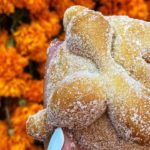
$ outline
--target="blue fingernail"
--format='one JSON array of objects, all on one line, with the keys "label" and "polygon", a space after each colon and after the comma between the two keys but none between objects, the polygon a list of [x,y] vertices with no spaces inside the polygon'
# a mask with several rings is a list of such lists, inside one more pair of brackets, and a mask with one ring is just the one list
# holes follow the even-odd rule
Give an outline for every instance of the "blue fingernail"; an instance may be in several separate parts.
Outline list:
[{"label": "blue fingernail", "polygon": [[62,150],[62,149],[64,142],[64,136],[63,132],[61,128],[57,128],[57,130],[56,128],[51,138],[50,142],[48,146],[48,150]]}]

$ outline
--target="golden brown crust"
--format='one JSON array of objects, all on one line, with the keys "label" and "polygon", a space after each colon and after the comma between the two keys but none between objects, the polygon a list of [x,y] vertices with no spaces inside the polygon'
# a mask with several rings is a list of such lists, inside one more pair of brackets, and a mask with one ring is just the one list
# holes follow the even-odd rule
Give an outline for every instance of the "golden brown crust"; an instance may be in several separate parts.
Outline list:
[{"label": "golden brown crust", "polygon": [[[145,144],[150,145],[150,133],[149,129],[150,125],[150,93],[148,89],[147,89],[141,84],[133,78],[129,76],[124,68],[116,63],[111,55],[112,39],[113,32],[111,32],[111,27],[106,19],[100,14],[93,11],[85,10],[78,15],[72,19],[67,28],[67,32],[66,43],[69,50],[77,55],[82,56],[86,58],[87,57],[94,61],[101,71],[101,77],[103,81],[102,86],[107,95],[109,107],[110,108],[109,115],[114,126],[118,132],[119,135],[125,139],[132,140],[141,144]],[[148,44],[145,39],[145,45]],[[149,82],[148,78],[146,82]]]},{"label": "golden brown crust", "polygon": [[52,58],[51,55],[51,50],[48,51],[50,51],[48,55],[49,55],[48,57],[45,78],[45,90],[44,94],[45,106],[47,105],[47,101],[49,101],[51,93],[52,90],[56,88],[60,81],[61,81],[65,78],[64,77],[68,76],[76,72],[84,70],[88,70],[92,72],[96,70],[96,68],[95,64],[91,61],[86,59],[79,56],[76,56],[70,53],[68,49],[66,48],[65,43],[60,44],[60,42],[55,41],[50,47],[49,49],[53,49],[54,46],[54,51]]},{"label": "golden brown crust", "polygon": [[[45,89],[46,109],[48,116],[48,123],[54,126],[66,127],[71,129],[78,143],[82,145],[86,148],[98,150],[101,146],[101,150],[109,150],[109,148],[122,150],[125,149],[129,149],[148,150],[150,145],[150,100],[149,77],[150,73],[147,55],[149,52],[149,27],[150,29],[149,23],[147,23],[125,17],[106,17],[99,13],[77,6],[76,9],[70,8],[65,15],[64,21],[64,25],[67,26],[67,33],[66,40],[58,47],[56,52],[48,66],[46,73],[46,84]],[[141,45],[136,49],[138,44],[134,40],[140,41]],[[107,107],[108,116],[104,115],[106,107]],[[129,29],[126,25],[126,23],[130,24]],[[32,136],[38,131],[34,131]],[[131,141],[137,143],[130,144]],[[124,34],[126,30],[128,34]],[[118,40],[122,38],[120,43]],[[122,139],[118,139],[119,135]],[[128,44],[127,40],[131,41]],[[139,144],[144,146],[137,145]]]},{"label": "golden brown crust", "polygon": [[49,138],[51,134],[53,131],[54,127],[52,125],[48,124],[47,119],[47,113],[45,108],[44,110],[42,110],[37,113],[36,114],[29,117],[26,124],[27,132],[30,135],[36,139],[40,141],[44,141]]},{"label": "golden brown crust", "polygon": [[129,150],[149,150],[149,147],[145,146],[141,146],[135,143],[134,143],[127,141],[124,140],[118,137],[116,132],[111,123],[107,114],[104,114],[104,115],[92,124],[89,126],[81,130],[76,130],[76,129],[69,131],[73,133],[74,138],[77,142],[79,144],[83,147],[86,147],[91,150]]},{"label": "golden brown crust", "polygon": [[106,51],[109,47],[110,49],[111,39],[111,31],[112,33],[110,26],[108,22],[100,13],[92,11],[93,10],[84,10],[71,20],[71,21],[68,25],[67,29],[67,33],[65,43],[66,41],[66,47],[73,53],[79,56],[83,56],[85,58],[90,58],[90,60],[94,61],[98,68],[101,69],[99,59],[104,62],[108,60],[105,59]]},{"label": "golden brown crust", "polygon": [[149,65],[147,61],[148,59],[148,53],[150,53],[150,23],[134,19],[129,18],[126,16],[112,16],[107,19],[109,22],[114,31],[113,46],[112,51],[114,58],[117,63],[121,65],[129,72],[132,77],[139,81],[143,84],[148,88],[150,88],[150,84],[149,79],[150,81],[150,63]]},{"label": "golden brown crust", "polygon": [[101,87],[101,82],[99,76],[101,76],[97,73],[91,73],[87,71],[81,71],[71,75],[68,77],[64,78],[61,83],[57,86],[52,94],[51,99],[49,102],[47,107],[49,116],[49,122],[55,126],[58,126],[72,128],[82,128],[91,124],[92,123],[104,113],[106,109],[106,97],[102,88]]},{"label": "golden brown crust", "polygon": [[72,9],[67,9],[65,12],[63,22],[64,29],[66,30],[67,27],[72,18],[78,14],[79,13],[86,9],[88,9],[82,6],[79,6],[75,5],[77,6],[72,6]]}]

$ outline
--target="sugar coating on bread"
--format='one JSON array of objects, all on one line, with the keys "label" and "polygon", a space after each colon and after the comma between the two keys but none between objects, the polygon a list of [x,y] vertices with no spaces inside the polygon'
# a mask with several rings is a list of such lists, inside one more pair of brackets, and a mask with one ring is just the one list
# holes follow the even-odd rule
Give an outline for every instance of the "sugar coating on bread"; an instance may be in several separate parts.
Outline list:
[{"label": "sugar coating on bread", "polygon": [[149,150],[149,147],[143,146],[127,141],[124,140],[118,137],[116,132],[111,123],[107,114],[103,114],[99,119],[89,126],[81,130],[77,130],[75,129],[70,131],[73,135],[75,140],[83,147],[86,147],[91,150],[110,150],[111,147],[111,150]]},{"label": "sugar coating on bread", "polygon": [[49,138],[53,131],[54,127],[50,124],[48,124],[47,118],[47,114],[46,109],[39,111],[38,113],[29,117],[27,121],[27,133],[32,136],[36,139],[40,141],[44,141]]},{"label": "sugar coating on bread", "polygon": [[[80,56],[77,56],[70,53],[65,46],[65,43],[59,46],[51,61],[47,70],[47,83],[45,89],[46,90],[45,94],[46,101],[48,106],[47,108],[49,115],[49,122],[55,126],[59,126],[72,128],[75,126],[83,126],[82,123],[89,125],[90,124],[103,113],[106,108],[105,101],[106,103],[106,98],[101,90],[97,90],[100,89],[100,88],[97,77],[98,78],[98,71],[94,63],[91,61]],[[70,94],[72,89],[73,94],[75,94],[75,92],[74,88],[78,88],[76,95],[70,95],[70,97],[67,95]],[[86,97],[90,97],[89,98],[91,102],[81,102],[82,98],[84,101]],[[68,81],[73,81],[73,79],[75,79],[74,83],[76,83],[76,86],[73,84]],[[60,97],[61,92],[62,94],[63,92],[61,99],[58,99],[58,95]],[[82,87],[86,86],[87,88],[82,88],[82,92],[80,88],[81,86],[82,84]],[[82,120],[83,123],[79,122],[78,119]],[[60,87],[65,87],[64,89],[60,89]],[[69,76],[64,79],[62,79],[66,76]],[[81,109],[83,109],[81,114],[80,108]],[[95,78],[95,84],[94,82],[93,78],[94,80]],[[67,101],[67,96],[69,100]],[[70,105],[69,107],[69,102],[70,100]],[[80,116],[75,114],[80,114]],[[94,72],[97,72],[97,73],[94,74]],[[65,94],[66,92],[66,97],[65,98]],[[69,84],[65,86],[65,84]],[[54,91],[53,93],[53,89],[55,89]],[[71,97],[73,101],[71,101]],[[99,100],[103,100],[103,102],[101,101]],[[92,90],[91,85],[93,88]],[[82,72],[85,71],[84,73]],[[77,79],[74,78],[76,77]],[[58,105],[59,102],[59,107]],[[64,107],[63,109],[61,108]],[[95,115],[94,113],[95,110]]]},{"label": "sugar coating on bread", "polygon": [[75,5],[77,6],[72,6],[72,8],[71,9],[67,9],[65,12],[63,22],[64,29],[66,30],[67,27],[72,18],[74,17],[79,13],[86,9],[87,9],[87,8],[80,6],[79,6]]},{"label": "sugar coating on bread", "polygon": [[142,85],[139,81],[134,80],[126,71],[122,66],[117,63],[111,55],[112,43],[112,37],[114,32],[111,32],[111,28],[108,21],[100,14],[92,11],[85,10],[71,20],[72,21],[68,24],[66,41],[68,49],[75,54],[78,55],[89,58],[95,62],[98,67],[101,71],[101,77],[103,80],[102,86],[107,94],[109,107],[109,112],[111,120],[117,131],[119,135],[125,139],[129,139],[135,141],[139,143],[150,144],[150,100],[150,94],[149,90]]},{"label": "sugar coating on bread", "polygon": [[[57,49],[47,66],[46,75],[45,93],[47,118],[47,122],[53,126],[65,127],[69,129],[68,132],[72,132],[77,142],[85,148],[98,150],[100,149],[105,150],[114,149],[122,150],[127,149],[144,150],[148,150],[150,145],[150,100],[149,77],[150,73],[149,54],[149,32],[150,27],[149,23],[129,18],[128,17],[116,16],[105,17],[101,13],[92,11],[82,7],[78,6],[68,9],[66,13],[65,12],[64,24],[67,33],[65,41],[56,48]],[[33,130],[33,135],[37,132]]]},{"label": "sugar coating on bread", "polygon": [[[110,48],[111,42],[112,41],[111,36],[112,36],[111,33],[112,31],[109,24],[108,25],[108,21],[104,19],[104,18],[100,13],[92,11],[93,10],[84,10],[71,20],[67,27],[66,36],[66,45],[69,50],[73,53],[77,55],[86,57],[93,61],[99,69],[101,69],[99,61],[99,59],[104,62],[106,61],[104,56],[105,54],[105,50],[109,48]],[[99,43],[98,41],[97,39],[99,39]],[[96,21],[99,20],[101,21]],[[99,51],[100,53],[97,52]]]},{"label": "sugar coating on bread", "polygon": [[48,104],[47,109],[49,116],[49,122],[55,126],[67,127],[71,129],[72,128],[82,128],[91,124],[97,119],[105,112],[106,108],[106,96],[101,86],[99,75],[99,73],[91,73],[87,71],[80,71],[66,77],[58,86],[52,94],[51,100]]},{"label": "sugar coating on bread", "polygon": [[114,58],[116,62],[124,67],[132,77],[139,81],[143,84],[148,88],[150,88],[150,81],[149,83],[150,77],[150,65],[146,59],[147,57],[148,59],[148,53],[150,53],[150,23],[148,22],[138,20],[130,18],[126,16],[112,16],[107,19],[109,22],[114,31],[112,47],[112,53]]},{"label": "sugar coating on bread", "polygon": [[[56,49],[54,53],[52,58],[48,57],[47,64],[47,66],[45,78],[45,90],[44,94],[45,96],[44,100],[46,101],[45,104],[46,105],[47,105],[47,101],[50,100],[51,91],[58,85],[60,81],[62,81],[65,76],[68,76],[75,72],[83,70],[88,70],[91,72],[92,72],[96,70],[96,65],[90,60],[84,58],[80,56],[72,55],[66,47],[65,43],[59,44],[59,46],[57,41],[55,41],[53,45],[51,45],[50,44],[50,49],[54,46]],[[51,53],[47,55],[49,55],[52,53],[48,52]]]}]

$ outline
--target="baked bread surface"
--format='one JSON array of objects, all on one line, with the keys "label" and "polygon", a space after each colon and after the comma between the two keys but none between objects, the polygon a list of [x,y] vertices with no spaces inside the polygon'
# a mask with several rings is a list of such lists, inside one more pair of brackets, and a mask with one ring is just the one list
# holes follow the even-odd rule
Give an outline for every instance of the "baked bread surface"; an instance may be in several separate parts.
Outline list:
[{"label": "baked bread surface", "polygon": [[150,23],[134,19],[124,16],[113,16],[107,17],[98,12],[96,12],[80,6],[73,6],[67,10],[64,16],[64,27],[66,31],[66,39],[63,43],[56,41],[51,44],[48,56],[46,73],[45,78],[45,109],[32,116],[30,116],[27,122],[27,132],[35,138],[39,140],[44,141],[49,138],[55,127],[63,127],[67,132],[71,133],[78,144],[85,148],[97,150],[101,150],[117,149],[121,150],[126,149],[131,149],[146,150],[150,149],[150,66],[149,62],[150,44]]}]

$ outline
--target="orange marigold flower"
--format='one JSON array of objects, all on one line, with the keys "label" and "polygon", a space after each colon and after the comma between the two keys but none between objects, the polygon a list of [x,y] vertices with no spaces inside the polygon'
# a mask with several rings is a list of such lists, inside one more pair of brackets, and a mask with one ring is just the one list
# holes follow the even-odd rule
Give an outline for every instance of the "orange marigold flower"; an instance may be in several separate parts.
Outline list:
[{"label": "orange marigold flower", "polygon": [[14,12],[15,8],[12,2],[12,0],[0,0],[0,14],[4,13],[5,14],[9,14]]},{"label": "orange marigold flower", "polygon": [[32,145],[31,149],[29,150],[43,150],[43,148],[38,146],[39,147]]},{"label": "orange marigold flower", "polygon": [[45,62],[46,60],[47,53],[46,55],[47,48],[49,44],[47,43],[43,43],[43,46],[40,50],[40,48],[35,51],[32,52],[29,56],[30,59],[35,61],[38,62]]},{"label": "orange marigold flower", "polygon": [[9,150],[25,150],[30,149],[33,143],[33,139],[25,134],[21,133],[22,134],[15,134],[11,137],[10,138],[8,144],[9,142]]},{"label": "orange marigold flower", "polygon": [[[3,150],[28,150],[26,149],[35,150],[42,150],[41,147],[38,146],[38,147],[34,145],[34,141],[33,138],[27,135],[26,132],[25,125],[26,127],[26,120],[28,116],[29,115],[35,113],[39,110],[42,109],[42,106],[37,104],[32,104],[32,105],[28,107],[18,107],[15,111],[12,117],[12,121],[15,131],[12,135],[13,136],[8,136],[8,130],[7,125],[5,121],[0,121],[0,138],[2,139],[0,143],[0,149]],[[16,118],[20,121],[15,121],[15,119]],[[20,115],[17,113],[21,113]],[[26,109],[27,108],[28,108],[28,110]],[[23,121],[22,119],[23,116]],[[21,114],[21,118],[20,116]],[[27,117],[24,117],[25,116]],[[20,130],[21,129],[23,130]]]},{"label": "orange marigold flower", "polygon": [[5,121],[0,121],[0,130],[1,128],[0,133],[0,138],[2,135],[6,135],[7,133],[7,125]]},{"label": "orange marigold flower", "polygon": [[34,145],[34,141],[32,137],[28,136],[25,132],[26,131],[22,132],[18,134],[18,132],[16,135],[16,133],[12,136],[10,137],[8,142],[9,146],[9,150],[42,150],[42,148],[38,146],[38,147]]},{"label": "orange marigold flower", "polygon": [[25,1],[25,5],[28,10],[32,13],[36,13],[41,12],[46,9],[48,8],[48,0],[23,0]]},{"label": "orange marigold flower", "polygon": [[65,39],[66,33],[64,32],[60,34],[58,38],[60,41],[64,41]]},{"label": "orange marigold flower", "polygon": [[0,149],[3,150],[8,150],[8,142],[7,129],[7,125],[5,121],[0,121],[0,139],[2,139],[0,143]]},{"label": "orange marigold flower", "polygon": [[48,0],[13,0],[14,5],[19,8],[26,8],[32,13],[37,13],[41,12],[46,9],[48,9]]},{"label": "orange marigold flower", "polygon": [[92,0],[74,0],[75,4],[77,5],[81,5],[86,7],[92,9],[94,8],[96,3]]},{"label": "orange marigold flower", "polygon": [[0,62],[1,66],[0,67],[0,96],[7,97],[19,97],[24,94],[23,93],[26,85],[26,82],[30,79],[31,81],[31,77],[29,74],[25,74],[24,72],[24,68],[28,63],[28,62],[27,58],[22,57],[21,55],[17,53],[15,48],[3,48],[5,49],[0,49]]},{"label": "orange marigold flower", "polygon": [[23,96],[25,91],[26,91],[27,88],[28,90],[28,86],[27,84],[31,79],[32,78],[30,74],[24,73],[21,74],[17,76],[19,77],[16,77],[10,80],[5,80],[5,78],[0,78],[0,96],[5,97],[19,97]]},{"label": "orange marigold flower", "polygon": [[56,11],[62,20],[65,10],[71,6],[75,5],[75,3],[71,0],[50,0],[50,6],[54,7],[56,10]]},{"label": "orange marigold flower", "polygon": [[47,10],[44,11],[40,14],[38,18],[38,22],[44,30],[46,35],[47,35],[48,38],[50,38],[57,35],[59,33],[61,26],[59,23],[59,19],[58,15],[54,12],[51,12]]},{"label": "orange marigold flower", "polygon": [[127,15],[134,18],[142,19],[147,20],[148,16],[148,8],[145,1],[143,0],[101,0],[100,3],[101,7],[100,5],[99,12],[100,10],[103,14],[108,15],[113,15],[111,14],[120,15]]},{"label": "orange marigold flower", "polygon": [[24,69],[24,68],[28,63],[28,59],[23,57],[19,54],[17,52],[15,48],[6,48],[8,49],[3,48],[5,49],[0,49],[0,65],[1,63],[0,70],[0,79],[2,79],[2,78],[6,81],[13,79],[14,77],[18,77],[19,75],[23,73]]},{"label": "orange marigold flower", "polygon": [[24,94],[25,99],[29,100],[27,101],[36,102],[42,102],[43,100],[43,80],[31,80],[27,85],[28,87]]},{"label": "orange marigold flower", "polygon": [[15,111],[12,115],[11,119],[13,126],[15,134],[27,133],[26,132],[26,123],[27,119],[29,116],[30,115],[31,115],[44,108],[43,107],[41,104],[34,103],[30,103],[32,104],[29,104],[29,106],[21,106],[17,107]]},{"label": "orange marigold flower", "polygon": [[16,42],[16,46],[21,55],[26,56],[30,57],[29,58],[38,62],[42,62],[46,60],[46,51],[48,44],[47,45],[47,40],[44,29],[37,23],[36,22],[32,22],[31,25],[27,24],[24,24],[20,26],[16,32],[14,32],[14,37]]},{"label": "orange marigold flower", "polygon": [[18,76],[20,77],[18,78],[25,80],[26,83],[32,79],[32,78],[31,74],[29,74],[24,72]]},{"label": "orange marigold flower", "polygon": [[148,16],[148,8],[144,0],[132,0],[130,3],[129,7],[128,8],[129,16],[133,17],[134,18],[142,19],[147,20]]},{"label": "orange marigold flower", "polygon": [[14,78],[8,81],[6,81],[2,78],[0,78],[0,96],[7,97],[18,97],[22,96],[26,87],[26,81],[22,79],[18,78]]},{"label": "orange marigold flower", "polygon": [[149,16],[148,14],[148,19],[150,22],[150,0],[145,0],[146,3],[148,8]]},{"label": "orange marigold flower", "polygon": [[15,7],[20,8],[24,8],[25,6],[25,0],[12,0],[13,3]]},{"label": "orange marigold flower", "polygon": [[38,65],[38,71],[42,79],[43,77],[44,79],[45,69],[45,62],[41,63]]},{"label": "orange marigold flower", "polygon": [[6,30],[0,30],[0,47],[2,45],[6,46],[8,41],[8,34]]},{"label": "orange marigold flower", "polygon": [[14,131],[14,133],[9,139],[9,150],[17,150],[38,149],[40,150],[42,148],[39,148],[34,145],[34,141],[32,137],[28,136],[26,133],[26,121],[29,116],[30,115],[31,115],[42,109],[43,107],[42,105],[34,103],[33,103],[26,106],[21,106],[17,107],[13,114],[12,113],[11,119]]}]

